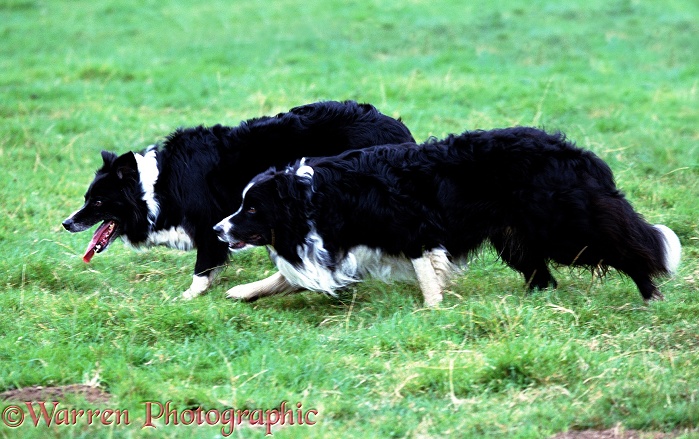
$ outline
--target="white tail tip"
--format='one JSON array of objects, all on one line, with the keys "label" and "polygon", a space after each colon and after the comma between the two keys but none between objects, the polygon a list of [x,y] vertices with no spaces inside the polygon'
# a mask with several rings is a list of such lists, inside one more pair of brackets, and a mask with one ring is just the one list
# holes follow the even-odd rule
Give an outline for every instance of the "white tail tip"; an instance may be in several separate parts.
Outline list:
[{"label": "white tail tip", "polygon": [[665,242],[664,253],[664,264],[667,270],[671,274],[676,273],[681,257],[681,244],[678,237],[671,229],[664,225],[656,225],[653,227],[660,232]]},{"label": "white tail tip", "polygon": [[314,175],[314,171],[312,167],[307,165],[302,165],[297,169],[296,174],[297,176],[306,178],[311,179],[312,179]]}]

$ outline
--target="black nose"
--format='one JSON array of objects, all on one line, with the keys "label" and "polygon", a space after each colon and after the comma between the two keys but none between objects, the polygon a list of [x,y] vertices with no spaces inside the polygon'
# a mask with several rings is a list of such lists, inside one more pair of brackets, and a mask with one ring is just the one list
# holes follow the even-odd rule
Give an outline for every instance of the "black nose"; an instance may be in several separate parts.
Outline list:
[{"label": "black nose", "polygon": [[65,229],[70,231],[71,228],[73,224],[73,221],[70,217],[62,222],[62,224]]},{"label": "black nose", "polygon": [[222,225],[218,224],[217,225],[213,227],[213,229],[216,233],[217,235],[221,236],[223,235],[224,229]]}]

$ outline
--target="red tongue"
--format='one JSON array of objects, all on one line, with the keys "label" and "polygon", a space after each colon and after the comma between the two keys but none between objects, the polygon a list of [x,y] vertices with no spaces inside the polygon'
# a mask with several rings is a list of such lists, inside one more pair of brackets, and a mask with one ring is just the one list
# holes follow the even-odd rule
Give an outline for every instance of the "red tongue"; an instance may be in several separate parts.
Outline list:
[{"label": "red tongue", "polygon": [[86,252],[83,257],[83,261],[86,263],[89,263],[94,255],[95,253],[95,252],[94,248],[88,248]]},{"label": "red tongue", "polygon": [[86,263],[90,262],[92,258],[98,250],[97,246],[99,245],[99,250],[104,249],[108,245],[110,237],[116,227],[116,223],[112,221],[105,221],[95,232],[89,244],[83,257],[83,261]]}]

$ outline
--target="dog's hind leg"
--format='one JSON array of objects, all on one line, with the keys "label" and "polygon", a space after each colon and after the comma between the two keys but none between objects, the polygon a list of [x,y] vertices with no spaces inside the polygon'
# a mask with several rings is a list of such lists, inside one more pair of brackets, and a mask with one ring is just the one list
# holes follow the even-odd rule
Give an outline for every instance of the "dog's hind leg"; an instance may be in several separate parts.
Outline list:
[{"label": "dog's hind leg", "polygon": [[600,238],[593,253],[606,264],[631,277],[645,301],[662,300],[663,296],[654,282],[655,277],[672,275],[676,270],[681,258],[681,244],[676,234],[664,225],[650,225],[635,211],[628,201],[619,194],[607,195],[602,194],[594,200],[592,223]]},{"label": "dog's hind leg", "polygon": [[233,287],[227,291],[226,296],[228,298],[246,301],[253,301],[259,298],[274,295],[291,293],[300,289],[291,285],[281,273],[277,272],[267,278],[254,282]]},{"label": "dog's hind leg", "polygon": [[522,272],[525,278],[526,284],[529,290],[552,288],[557,288],[557,282],[550,272],[544,260],[537,264],[536,264]]},{"label": "dog's hind leg", "polygon": [[452,279],[453,274],[456,270],[456,266],[452,262],[447,251],[442,248],[437,248],[426,253],[438,278],[438,284],[441,290],[444,290]]},{"label": "dog's hind leg", "polygon": [[540,259],[508,260],[503,258],[507,264],[509,266],[522,273],[527,287],[530,291],[537,289],[542,290],[548,288],[557,288],[557,283],[551,274],[544,259]]},{"label": "dog's hind leg", "polygon": [[430,257],[430,252],[425,252],[422,257],[411,260],[419,285],[424,297],[426,307],[436,307],[443,299],[442,290],[443,278],[440,282],[440,275],[436,272]]},{"label": "dog's hind leg", "polygon": [[519,240],[509,231],[500,235],[493,235],[490,239],[498,254],[507,265],[523,274],[527,286],[529,290],[550,288],[548,287],[557,288],[557,283],[551,274],[544,258],[534,255],[529,249],[527,245]]},{"label": "dog's hind leg", "polygon": [[655,284],[648,275],[644,274],[634,271],[627,271],[627,273],[631,278],[637,286],[643,298],[646,303],[657,300],[660,301],[664,300],[664,296],[659,290]]}]

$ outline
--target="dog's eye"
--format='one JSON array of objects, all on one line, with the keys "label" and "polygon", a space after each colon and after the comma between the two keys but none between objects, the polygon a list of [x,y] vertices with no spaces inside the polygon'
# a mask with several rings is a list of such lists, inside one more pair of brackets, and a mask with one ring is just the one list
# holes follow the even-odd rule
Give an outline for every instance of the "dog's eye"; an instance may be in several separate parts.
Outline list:
[{"label": "dog's eye", "polygon": [[256,212],[256,208],[254,207],[249,207],[246,212],[250,214],[255,214]]},{"label": "dog's eye", "polygon": [[93,205],[96,207],[100,207],[102,205],[102,201],[98,200],[97,200],[93,202]]}]

